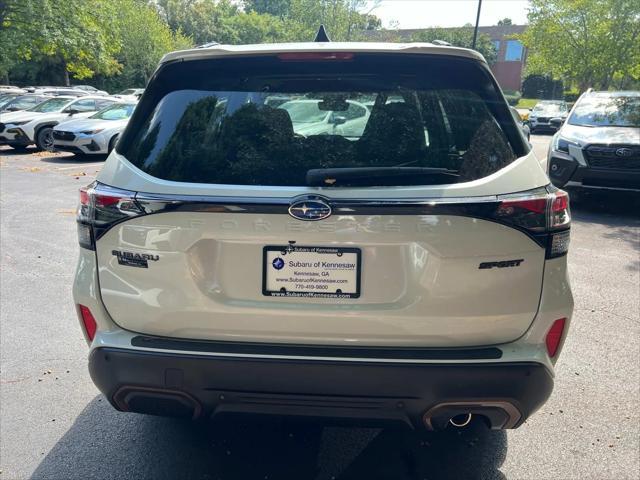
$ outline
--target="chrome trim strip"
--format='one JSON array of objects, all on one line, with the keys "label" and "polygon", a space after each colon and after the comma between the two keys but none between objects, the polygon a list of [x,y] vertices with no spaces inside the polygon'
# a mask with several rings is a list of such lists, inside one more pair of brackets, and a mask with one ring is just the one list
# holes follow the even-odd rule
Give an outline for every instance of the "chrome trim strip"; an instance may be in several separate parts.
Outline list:
[{"label": "chrome trim strip", "polygon": [[[292,202],[298,202],[307,195],[292,198],[274,197],[232,197],[175,195],[171,194],[164,195],[137,193],[135,197],[136,201],[145,212],[149,214],[164,211],[196,211],[218,213],[288,214],[288,209]],[[322,196],[323,200],[327,201],[333,210],[333,214],[352,215],[367,215],[376,214],[399,215],[411,215],[443,213],[442,209],[452,208],[452,210],[475,205],[486,205],[495,204],[499,202],[498,196],[439,198],[387,199],[355,199],[333,198]],[[309,195],[310,199],[319,195]]]}]

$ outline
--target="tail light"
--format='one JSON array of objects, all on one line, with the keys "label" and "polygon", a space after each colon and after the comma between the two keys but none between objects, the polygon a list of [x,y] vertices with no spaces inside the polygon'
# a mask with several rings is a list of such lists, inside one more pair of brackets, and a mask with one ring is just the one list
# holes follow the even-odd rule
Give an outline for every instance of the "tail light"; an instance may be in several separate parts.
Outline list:
[{"label": "tail light", "polygon": [[82,324],[89,340],[92,341],[95,335],[97,328],[97,324],[89,308],[83,305],[78,304],[77,307],[79,316],[82,322]]},{"label": "tail light", "polygon": [[500,197],[500,202],[493,216],[495,220],[505,223],[524,230],[535,238],[541,244],[546,245],[546,258],[555,258],[566,254],[569,246],[570,232],[570,215],[569,198],[567,192],[560,190],[539,189],[525,194],[508,195]]},{"label": "tail light", "polygon": [[[570,215],[569,198],[567,193],[554,187],[543,188],[517,194],[499,196],[496,202],[493,198],[490,202],[474,202],[472,198],[467,202],[441,203],[435,202],[427,207],[421,204],[420,208],[428,209],[422,214],[451,214],[486,219],[505,224],[522,231],[546,249],[546,258],[553,258],[565,255],[568,251],[570,235]],[[219,199],[200,197],[190,199],[159,197],[143,195],[94,182],[90,185],[80,190],[80,203],[77,216],[79,245],[84,248],[95,250],[95,242],[113,226],[127,219],[169,209],[174,210],[184,207],[188,209],[204,209],[208,211],[227,211],[228,205]],[[287,204],[278,203],[269,207],[286,214]],[[398,207],[393,202],[387,214],[394,215]],[[337,199],[336,204],[345,203]]]},{"label": "tail light", "polygon": [[135,200],[135,192],[118,189],[94,182],[88,186],[80,189],[80,203],[78,208],[77,217],[78,238],[80,246],[95,251],[95,242],[112,226],[124,220],[144,214],[144,211]]},{"label": "tail light", "polygon": [[553,358],[557,353],[561,341],[565,326],[566,322],[566,318],[562,318],[555,321],[550,329],[547,334],[546,339],[546,346],[549,356]]}]

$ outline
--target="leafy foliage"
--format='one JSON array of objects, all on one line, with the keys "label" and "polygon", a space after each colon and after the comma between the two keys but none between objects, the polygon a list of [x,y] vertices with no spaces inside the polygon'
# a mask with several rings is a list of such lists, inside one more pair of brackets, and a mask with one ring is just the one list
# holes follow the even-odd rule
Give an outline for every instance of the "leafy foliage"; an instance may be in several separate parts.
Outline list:
[{"label": "leafy foliage", "polygon": [[636,0],[532,0],[528,17],[530,26],[519,38],[529,48],[528,73],[545,74],[573,83],[581,90],[591,87],[599,89],[628,88],[640,80],[640,3]]},{"label": "leafy foliage", "polygon": [[59,2],[54,0],[6,0],[2,5],[0,16],[0,75],[6,76],[10,69],[25,60],[54,59],[64,67],[64,72],[69,72],[79,79],[89,78],[96,73],[112,74],[117,73],[119,66],[112,55],[117,51],[116,32],[114,21],[114,4],[106,0],[95,0],[91,3],[81,0],[67,0]]},{"label": "leafy foliage", "polygon": [[547,99],[552,99],[561,98],[563,94],[563,82],[560,80],[555,80],[549,76],[545,75],[529,75],[523,80],[522,90],[523,96],[532,98]]}]

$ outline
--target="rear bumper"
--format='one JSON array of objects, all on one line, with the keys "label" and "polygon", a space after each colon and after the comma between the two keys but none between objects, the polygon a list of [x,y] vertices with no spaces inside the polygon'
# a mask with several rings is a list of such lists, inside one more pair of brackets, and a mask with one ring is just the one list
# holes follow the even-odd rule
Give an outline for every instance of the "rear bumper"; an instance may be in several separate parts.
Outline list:
[{"label": "rear bumper", "polygon": [[12,127],[10,128],[6,128],[0,136],[0,145],[10,145],[25,146],[29,145],[34,142],[19,128]]},{"label": "rear bumper", "polygon": [[117,410],[196,418],[207,418],[226,413],[251,413],[340,419],[362,423],[397,422],[411,426],[432,428],[454,415],[468,412],[487,417],[492,429],[516,428],[546,401],[553,388],[552,374],[545,365],[534,362],[494,362],[434,363],[352,360],[283,358],[257,358],[249,354],[225,354],[215,355],[99,347],[92,350],[89,362],[90,375],[96,385]]},{"label": "rear bumper", "polygon": [[533,130],[539,131],[546,130],[544,131],[554,132],[558,130],[558,128],[549,123],[542,123],[529,121],[529,123],[531,131],[535,131]]}]

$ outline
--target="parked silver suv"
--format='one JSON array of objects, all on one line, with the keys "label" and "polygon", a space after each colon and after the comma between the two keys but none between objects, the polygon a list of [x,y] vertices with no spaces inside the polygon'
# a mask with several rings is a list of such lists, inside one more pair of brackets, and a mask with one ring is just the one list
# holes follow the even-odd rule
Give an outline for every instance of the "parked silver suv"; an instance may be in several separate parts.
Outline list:
[{"label": "parked silver suv", "polygon": [[[396,422],[431,428],[467,424],[474,414],[496,429],[516,427],[545,402],[552,390],[554,366],[565,338],[573,307],[566,265],[570,221],[568,196],[552,185],[515,122],[485,60],[475,51],[427,44],[301,43],[200,48],[166,55],[96,181],[81,191],[78,218],[80,255],[73,293],[83,331],[90,345],[89,368],[94,382],[115,408],[123,411],[206,418],[231,411]],[[330,111],[334,124],[319,134],[306,134],[299,124],[313,120],[279,107],[294,99],[313,99],[309,115]],[[340,129],[352,102],[370,107],[363,129]]]},{"label": "parked silver suv", "polygon": [[554,119],[561,127],[550,143],[547,165],[551,181],[559,187],[569,186],[573,187],[640,191],[640,91],[600,92],[588,91],[579,98],[566,121]]}]

